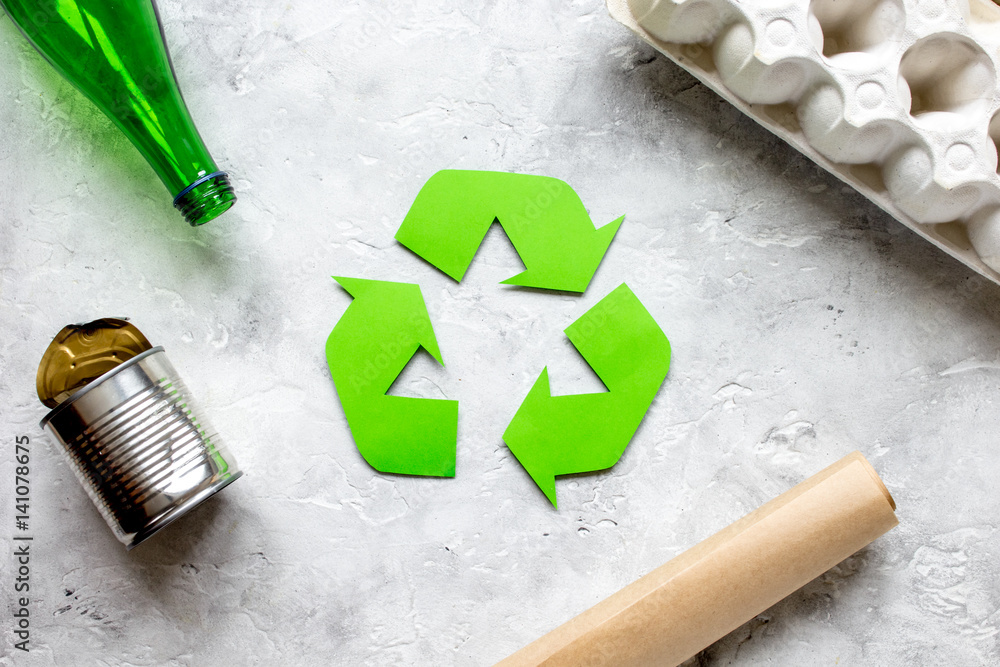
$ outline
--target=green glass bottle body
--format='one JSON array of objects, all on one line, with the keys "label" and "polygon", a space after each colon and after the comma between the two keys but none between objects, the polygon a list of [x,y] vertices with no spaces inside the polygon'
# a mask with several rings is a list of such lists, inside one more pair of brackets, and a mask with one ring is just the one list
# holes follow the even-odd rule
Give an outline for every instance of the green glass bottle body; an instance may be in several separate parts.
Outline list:
[{"label": "green glass bottle body", "polygon": [[207,222],[230,208],[236,199],[226,174],[219,170],[200,137],[178,87],[154,0],[0,0],[0,5],[41,54],[66,78],[102,110],[127,136],[153,168],[174,198],[174,203],[192,226]]}]

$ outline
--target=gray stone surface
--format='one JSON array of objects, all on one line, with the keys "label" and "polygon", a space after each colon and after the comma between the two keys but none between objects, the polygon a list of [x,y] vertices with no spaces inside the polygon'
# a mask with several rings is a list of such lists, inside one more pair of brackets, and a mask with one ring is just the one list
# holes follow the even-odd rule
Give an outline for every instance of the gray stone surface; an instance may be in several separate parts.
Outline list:
[{"label": "gray stone surface", "polygon": [[[701,654],[697,665],[985,665],[1000,662],[996,405],[1000,380],[1000,289],[942,254],[752,122],[611,20],[600,2],[353,3],[161,0],[160,8],[179,79],[207,144],[234,180],[241,201],[232,212],[200,229],[187,228],[152,171],[119,133],[32,51],[7,18],[0,18],[0,482],[0,544],[13,551],[13,439],[26,434],[33,444],[31,653],[12,652],[13,559],[2,556],[2,665],[486,665],[498,660],[857,447],[879,470],[898,503],[901,526]],[[130,554],[114,540],[61,456],[36,426],[46,409],[33,396],[36,365],[48,341],[65,323],[126,314],[170,357],[246,471],[245,477],[195,513]],[[667,381],[620,463],[607,472],[558,480],[559,510],[552,509],[501,441],[503,429],[545,364],[557,392],[591,391],[599,385],[560,331],[623,280],[629,284],[669,335],[675,356]],[[585,296],[555,295],[498,286],[520,266],[505,236],[494,227],[465,280],[457,285],[395,243],[392,236],[424,179],[446,167],[506,170],[562,177],[576,189],[599,225],[625,213],[627,219]],[[350,301],[330,274],[417,282],[422,286],[447,366],[419,356],[395,385],[399,393],[461,400],[456,479],[420,479],[376,474],[357,454],[325,365],[323,342]]]}]

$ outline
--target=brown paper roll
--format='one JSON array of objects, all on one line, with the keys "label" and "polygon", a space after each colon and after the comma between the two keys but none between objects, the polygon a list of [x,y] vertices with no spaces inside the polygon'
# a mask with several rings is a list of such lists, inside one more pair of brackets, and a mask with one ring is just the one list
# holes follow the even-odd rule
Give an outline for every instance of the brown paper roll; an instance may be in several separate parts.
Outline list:
[{"label": "brown paper roll", "polygon": [[676,665],[713,643],[876,539],[897,524],[894,500],[868,461],[856,451],[803,482],[499,663],[497,667]]}]

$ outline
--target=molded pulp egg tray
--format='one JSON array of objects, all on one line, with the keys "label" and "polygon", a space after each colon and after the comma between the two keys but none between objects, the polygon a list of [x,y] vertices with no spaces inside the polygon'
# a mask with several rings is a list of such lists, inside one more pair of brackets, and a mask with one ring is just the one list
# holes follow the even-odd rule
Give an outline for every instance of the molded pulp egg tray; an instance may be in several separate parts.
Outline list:
[{"label": "molded pulp egg tray", "polygon": [[932,243],[995,282],[1000,283],[1000,178],[997,169],[1000,134],[1000,93],[996,84],[1000,63],[1000,7],[983,0],[607,0],[611,15],[709,87]]}]

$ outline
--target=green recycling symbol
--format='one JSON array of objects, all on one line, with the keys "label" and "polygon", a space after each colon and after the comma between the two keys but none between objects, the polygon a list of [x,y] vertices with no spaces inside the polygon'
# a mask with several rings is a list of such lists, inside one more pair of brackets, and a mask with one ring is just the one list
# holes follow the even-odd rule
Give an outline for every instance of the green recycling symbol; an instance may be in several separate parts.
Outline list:
[{"label": "green recycling symbol", "polygon": [[[606,386],[607,392],[552,397],[544,368],[503,434],[504,442],[552,504],[556,507],[555,476],[604,470],[618,462],[666,377],[671,357],[668,338],[632,291],[623,283],[564,330],[569,340]],[[421,346],[443,367],[444,362],[420,288],[414,284],[341,277],[334,278],[354,299],[327,339],[326,354],[333,381],[358,451],[373,468],[384,473],[454,477],[457,442],[458,401],[386,395],[392,384]],[[396,240],[455,280],[460,282],[493,221],[499,222],[527,270],[502,282],[549,290],[584,292],[623,220],[623,216],[596,230],[577,194],[563,181],[550,177],[483,171],[443,170],[431,177],[419,192],[396,235]]]}]

